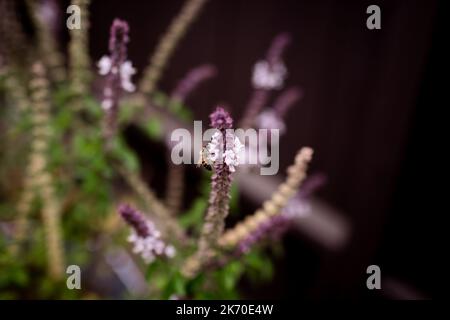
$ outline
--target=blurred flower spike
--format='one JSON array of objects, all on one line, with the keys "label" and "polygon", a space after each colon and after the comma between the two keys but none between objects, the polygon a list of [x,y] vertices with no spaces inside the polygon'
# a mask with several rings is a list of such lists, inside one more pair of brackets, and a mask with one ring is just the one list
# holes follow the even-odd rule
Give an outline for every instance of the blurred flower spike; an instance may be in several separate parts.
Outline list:
[{"label": "blurred flower spike", "polygon": [[161,234],[152,221],[146,219],[142,213],[127,204],[121,204],[118,209],[119,212],[124,221],[130,225],[132,229],[132,232],[127,240],[133,244],[133,252],[136,254],[140,254],[144,261],[148,264],[152,263],[157,257],[164,256],[170,258],[174,257],[176,252],[174,247],[165,243],[161,238]]}]

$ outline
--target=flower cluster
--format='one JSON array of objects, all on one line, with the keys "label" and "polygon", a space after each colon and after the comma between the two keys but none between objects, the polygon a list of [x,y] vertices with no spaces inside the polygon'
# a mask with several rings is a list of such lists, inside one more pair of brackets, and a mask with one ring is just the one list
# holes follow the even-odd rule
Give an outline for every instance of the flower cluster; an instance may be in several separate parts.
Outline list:
[{"label": "flower cluster", "polygon": [[99,75],[107,75],[110,73],[115,74],[119,73],[121,86],[124,91],[131,92],[135,92],[135,85],[131,81],[131,77],[136,73],[136,69],[132,65],[132,63],[128,60],[125,61],[117,67],[113,65],[112,59],[108,56],[104,55],[99,61],[97,65],[99,69]]},{"label": "flower cluster", "polygon": [[226,129],[231,129],[233,124],[233,120],[229,114],[225,109],[221,107],[217,107],[215,111],[214,112],[210,114],[209,119],[210,117],[210,124],[212,128],[215,128],[221,131],[225,130]]},{"label": "flower cluster", "polygon": [[260,60],[254,65],[252,77],[252,83],[254,90],[252,95],[245,109],[244,115],[241,121],[241,127],[246,128],[253,127],[257,119],[256,118],[261,111],[267,104],[272,90],[279,89],[283,86],[287,73],[287,69],[283,63],[282,56],[287,46],[290,42],[290,35],[283,33],[276,36],[269,49],[264,60]]},{"label": "flower cluster", "polygon": [[282,87],[287,74],[287,70],[282,60],[282,55],[285,49],[290,42],[290,37],[287,33],[282,33],[275,38],[269,49],[265,60],[259,61],[255,64],[252,78],[253,86],[257,89],[269,90],[278,89]]},{"label": "flower cluster", "polygon": [[240,142],[239,138],[233,133],[231,132],[227,132],[226,135],[226,140],[227,140],[225,153],[224,154],[224,159],[225,163],[229,168],[230,172],[235,172],[235,167],[239,165],[241,162],[242,157],[242,153],[244,149],[244,145]]},{"label": "flower cluster", "polygon": [[145,218],[143,214],[135,209],[128,205],[125,204],[120,206],[118,210],[122,217],[132,228],[132,232],[128,239],[134,246],[132,251],[136,254],[140,254],[144,261],[148,264],[152,263],[157,256],[165,256],[170,258],[174,256],[176,252],[174,247],[171,245],[167,245],[161,238],[161,233],[158,231],[153,222]]},{"label": "flower cluster", "polygon": [[[210,116],[211,126],[217,130],[208,148],[212,153],[214,171],[211,177],[211,191],[209,195],[209,204],[202,229],[197,252],[187,260],[182,270],[183,274],[189,277],[194,275],[211,256],[212,250],[216,245],[218,240],[224,229],[225,225],[225,220],[229,212],[229,203],[232,178],[232,173],[236,164],[235,151],[241,149],[240,142],[235,143],[236,138],[228,133],[232,127],[233,121],[229,113],[221,107],[217,107],[215,111]],[[226,153],[220,153],[224,148]],[[225,148],[222,147],[225,143]]]},{"label": "flower cluster", "polygon": [[103,93],[102,109],[109,110],[116,107],[119,93],[121,89],[132,93],[135,89],[135,85],[131,82],[131,78],[136,72],[130,61],[126,60],[127,52],[126,46],[129,41],[129,28],[127,22],[115,18],[111,27],[109,45],[110,56],[103,56],[99,61],[97,65],[99,69],[99,74],[107,77]]},{"label": "flower cluster", "polygon": [[235,172],[235,168],[241,163],[242,159],[242,154],[244,146],[240,141],[238,137],[232,132],[227,130],[225,134],[226,136],[226,142],[224,147],[222,132],[216,131],[213,135],[210,142],[207,146],[208,156],[208,162],[213,163],[222,163],[222,161],[226,164],[231,172]]},{"label": "flower cluster", "polygon": [[267,90],[278,89],[282,87],[287,74],[287,70],[284,64],[280,61],[271,64],[267,61],[262,60],[257,62],[254,67],[253,72],[252,80],[253,86],[257,89],[265,89]]}]

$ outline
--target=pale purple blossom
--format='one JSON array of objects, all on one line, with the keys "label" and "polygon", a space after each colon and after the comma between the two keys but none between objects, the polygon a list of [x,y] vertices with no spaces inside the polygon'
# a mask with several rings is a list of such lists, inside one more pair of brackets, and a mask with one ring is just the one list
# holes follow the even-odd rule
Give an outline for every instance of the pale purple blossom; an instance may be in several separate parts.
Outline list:
[{"label": "pale purple blossom", "polygon": [[104,56],[98,61],[97,65],[99,69],[99,75],[107,75],[110,73],[116,76],[118,72],[119,74],[121,88],[125,91],[130,92],[135,92],[135,85],[131,81],[131,77],[136,73],[136,69],[133,67],[131,62],[127,60],[122,63],[117,67],[113,65],[112,59],[108,56]]},{"label": "pale purple blossom", "polygon": [[120,206],[118,210],[123,219],[133,228],[128,238],[128,241],[133,244],[133,253],[140,255],[147,264],[152,263],[157,257],[164,256],[170,258],[174,257],[176,253],[175,248],[171,245],[166,244],[163,240],[160,232],[152,221],[148,220],[142,213],[128,205],[125,204]]},{"label": "pale purple blossom", "polygon": [[[214,159],[217,160],[212,163],[213,168],[213,174],[211,177],[211,191],[209,195],[209,204],[199,244],[199,253],[202,260],[207,256],[210,246],[214,246],[217,240],[222,233],[225,225],[224,221],[229,212],[229,204],[231,184],[232,180],[231,169],[222,159],[223,155],[215,151],[226,150],[230,140],[226,138],[226,130],[232,128],[233,120],[227,111],[221,107],[217,107],[215,111],[210,115],[211,127],[217,129],[216,141],[214,145],[208,148],[214,150]],[[226,144],[224,149],[221,144]],[[220,150],[216,150],[219,146]],[[232,168],[234,169],[234,164]]]},{"label": "pale purple blossom", "polygon": [[226,137],[226,143],[224,146],[223,139],[223,135],[220,131],[216,131],[213,135],[210,142],[207,144],[208,158],[208,163],[220,163],[224,162],[228,167],[231,172],[235,172],[237,166],[242,163],[242,159],[244,146],[240,141],[233,131],[228,130],[227,129],[225,133]]},{"label": "pale purple blossom", "polygon": [[109,56],[104,56],[98,61],[97,65],[99,69],[99,75],[107,75],[110,73],[116,76],[119,70],[120,81],[120,85],[123,90],[129,92],[135,92],[135,85],[131,81],[131,77],[136,73],[136,69],[132,65],[132,63],[128,60],[124,62],[118,67],[113,66],[113,62]]},{"label": "pale purple blossom", "polygon": [[220,159],[222,158],[223,142],[222,133],[219,131],[217,131],[212,135],[211,140],[207,145],[206,147],[208,152],[208,159],[207,159],[210,163],[214,163]]},{"label": "pale purple blossom", "polygon": [[106,77],[103,91],[103,95],[101,105],[106,114],[104,125],[104,134],[108,141],[114,133],[116,128],[117,116],[119,104],[119,100],[123,91],[131,92],[135,90],[135,85],[131,82],[131,78],[136,72],[130,61],[126,60],[127,56],[127,44],[129,41],[129,28],[128,23],[119,19],[115,19],[110,29],[109,50],[109,55],[101,58],[98,63],[99,74]]},{"label": "pale purple blossom", "polygon": [[255,89],[245,109],[244,115],[242,119],[242,127],[247,128],[253,126],[257,116],[260,112],[267,104],[272,90],[281,88],[284,84],[285,79],[287,75],[287,70],[282,59],[282,56],[287,46],[290,42],[290,35],[283,33],[275,37],[266,55],[266,58],[257,62],[253,69],[252,80],[252,84]]},{"label": "pale purple blossom", "polygon": [[271,64],[267,61],[262,60],[257,62],[254,67],[253,72],[252,81],[254,88],[259,89],[271,90],[274,89],[280,89],[283,85],[285,79],[287,75],[287,70],[285,66],[281,61]]}]

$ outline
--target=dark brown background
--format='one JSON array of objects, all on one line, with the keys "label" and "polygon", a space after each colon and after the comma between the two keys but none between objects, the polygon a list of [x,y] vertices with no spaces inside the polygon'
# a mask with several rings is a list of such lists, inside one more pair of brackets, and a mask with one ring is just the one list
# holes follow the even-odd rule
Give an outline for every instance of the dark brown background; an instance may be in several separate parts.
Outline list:
[{"label": "dark brown background", "polygon": [[[286,258],[278,262],[275,284],[256,288],[244,283],[244,287],[251,297],[299,297],[330,298],[395,297],[432,297],[431,276],[431,237],[430,222],[436,213],[427,211],[422,179],[425,175],[422,160],[424,115],[431,107],[431,77],[436,65],[431,57],[437,51],[432,34],[436,31],[437,5],[435,1],[398,1],[278,0],[211,0],[192,27],[179,47],[160,83],[160,89],[170,91],[181,77],[192,67],[207,62],[215,64],[220,72],[214,80],[202,86],[188,101],[198,119],[205,119],[216,102],[227,102],[236,118],[240,116],[251,92],[250,80],[252,67],[256,60],[262,58],[273,37],[279,32],[286,31],[292,33],[293,41],[286,54],[286,61],[289,71],[288,85],[297,84],[303,87],[305,94],[303,101],[290,112],[287,121],[288,132],[281,141],[281,165],[286,168],[299,146],[308,145],[316,149],[312,171],[327,173],[329,183],[318,195],[349,216],[354,231],[348,248],[337,254],[322,252],[296,235],[286,237]],[[93,1],[91,13],[92,21],[91,52],[95,60],[106,52],[110,22],[117,16],[130,22],[131,34],[129,57],[141,71],[158,40],[181,6],[183,1],[115,1]],[[370,263],[380,265],[383,275],[411,287],[400,292],[369,293],[365,286],[366,268]],[[366,29],[366,7],[371,4],[380,5],[382,13],[382,30]]]}]

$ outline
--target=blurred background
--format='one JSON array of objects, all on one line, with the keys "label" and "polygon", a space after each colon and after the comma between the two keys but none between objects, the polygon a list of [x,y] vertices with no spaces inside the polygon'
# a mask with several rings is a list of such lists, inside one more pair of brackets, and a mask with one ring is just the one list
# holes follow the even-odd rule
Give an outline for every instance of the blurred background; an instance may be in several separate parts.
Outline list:
[{"label": "blurred background", "polygon": [[[240,117],[252,91],[251,76],[254,63],[263,57],[274,36],[281,32],[290,32],[293,41],[284,55],[289,74],[286,85],[300,85],[304,93],[303,100],[291,109],[286,121],[287,131],[280,141],[281,173],[290,164],[297,150],[303,146],[310,146],[316,151],[310,172],[326,174],[328,183],[315,195],[312,215],[284,238],[285,255],[277,259],[274,279],[269,283],[256,286],[245,281],[240,284],[246,296],[252,298],[369,299],[425,299],[433,297],[431,252],[433,247],[431,222],[436,219],[437,212],[428,210],[427,185],[423,182],[428,174],[424,168],[426,140],[423,134],[428,110],[434,102],[431,92],[433,75],[436,69],[438,1],[290,0],[210,0],[179,46],[160,82],[160,89],[169,92],[183,75],[195,65],[212,62],[217,68],[219,74],[191,96],[188,102],[196,119],[206,121],[209,113],[218,102],[226,103],[235,119]],[[111,21],[116,17],[127,20],[130,26],[129,57],[140,73],[148,62],[148,56],[184,1],[144,1],[96,0],[91,5],[91,31],[90,48],[93,62],[106,53]],[[147,152],[150,142],[142,139],[137,128],[126,128],[128,138],[139,152],[150,184],[160,178],[155,162],[160,161]],[[373,263],[381,268],[382,290],[367,290],[367,267]],[[366,29],[367,7],[376,3],[381,9],[381,30]],[[244,194],[240,200],[242,210],[251,212],[261,203]],[[67,30],[62,29],[60,35],[63,45],[68,39]],[[69,5],[68,1],[61,1],[62,6]]]}]

